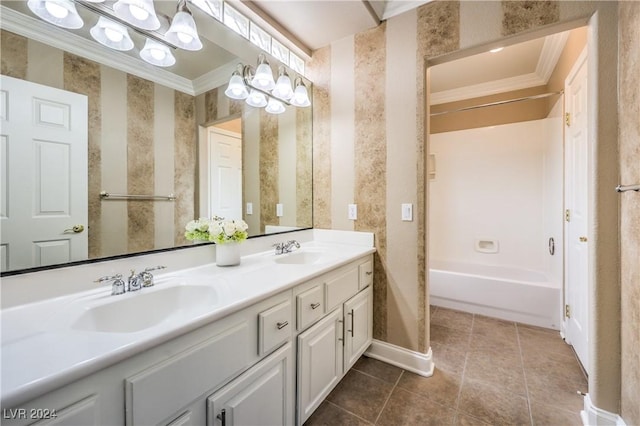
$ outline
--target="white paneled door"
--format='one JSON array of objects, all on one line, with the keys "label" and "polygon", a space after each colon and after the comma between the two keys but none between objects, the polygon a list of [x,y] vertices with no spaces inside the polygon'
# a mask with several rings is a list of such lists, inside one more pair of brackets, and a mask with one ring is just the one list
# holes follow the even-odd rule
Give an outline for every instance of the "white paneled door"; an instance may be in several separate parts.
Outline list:
[{"label": "white paneled door", "polygon": [[210,215],[215,215],[230,219],[242,219],[242,141],[240,135],[217,128],[210,127],[208,133],[210,159],[209,163],[210,177]]},{"label": "white paneled door", "polygon": [[565,83],[565,236],[565,279],[566,283],[565,330],[566,339],[573,347],[585,370],[589,372],[588,344],[589,340],[588,320],[589,272],[588,262],[589,252],[588,225],[588,200],[589,174],[587,94],[587,58],[585,50],[574,66]]},{"label": "white paneled door", "polygon": [[0,155],[1,203],[0,221],[2,228],[2,271],[48,265],[86,259],[88,254],[87,209],[87,141],[88,105],[86,96],[0,75],[1,141]]}]

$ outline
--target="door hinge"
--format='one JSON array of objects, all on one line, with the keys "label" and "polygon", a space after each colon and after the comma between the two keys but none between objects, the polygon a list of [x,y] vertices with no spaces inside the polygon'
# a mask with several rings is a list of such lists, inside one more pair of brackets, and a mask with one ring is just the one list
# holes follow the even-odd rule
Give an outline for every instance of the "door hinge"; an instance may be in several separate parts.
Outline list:
[{"label": "door hinge", "polygon": [[565,113],[565,120],[566,126],[570,127],[571,125],[571,116],[569,112]]},{"label": "door hinge", "polygon": [[565,317],[567,318],[571,318],[571,312],[570,305],[566,304],[565,305]]},{"label": "door hinge", "polygon": [[566,222],[570,222],[571,216],[570,210],[568,209],[566,209],[565,212],[565,220]]}]

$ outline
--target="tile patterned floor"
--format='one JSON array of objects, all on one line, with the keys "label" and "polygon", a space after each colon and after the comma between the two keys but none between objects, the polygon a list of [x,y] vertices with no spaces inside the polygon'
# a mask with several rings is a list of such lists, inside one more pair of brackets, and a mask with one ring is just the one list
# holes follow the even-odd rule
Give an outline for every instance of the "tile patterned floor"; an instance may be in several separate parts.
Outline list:
[{"label": "tile patterned floor", "polygon": [[582,425],[579,415],[584,400],[576,391],[587,392],[587,380],[571,348],[563,342],[558,332],[442,308],[431,307],[431,343],[436,368],[433,377],[426,378],[370,358],[362,357],[304,425],[310,426],[325,425],[335,426],[342,425],[541,425],[559,426]]}]

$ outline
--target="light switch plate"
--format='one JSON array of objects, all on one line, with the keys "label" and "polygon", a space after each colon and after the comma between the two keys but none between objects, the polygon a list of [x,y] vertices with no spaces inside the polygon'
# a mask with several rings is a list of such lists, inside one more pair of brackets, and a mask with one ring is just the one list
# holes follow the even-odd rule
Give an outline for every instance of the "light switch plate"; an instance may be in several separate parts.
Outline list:
[{"label": "light switch plate", "polygon": [[413,220],[412,205],[411,203],[403,203],[401,206],[402,211],[401,218],[402,216],[402,221],[411,221]]},{"label": "light switch plate", "polygon": [[253,204],[251,202],[247,202],[246,205],[246,214],[250,215],[253,214]]},{"label": "light switch plate", "polygon": [[282,217],[283,215],[283,204],[279,203],[277,204],[276,205],[276,214],[278,217]]},{"label": "light switch plate", "polygon": [[357,220],[357,205],[355,204],[349,204],[348,207],[348,219],[351,220]]}]

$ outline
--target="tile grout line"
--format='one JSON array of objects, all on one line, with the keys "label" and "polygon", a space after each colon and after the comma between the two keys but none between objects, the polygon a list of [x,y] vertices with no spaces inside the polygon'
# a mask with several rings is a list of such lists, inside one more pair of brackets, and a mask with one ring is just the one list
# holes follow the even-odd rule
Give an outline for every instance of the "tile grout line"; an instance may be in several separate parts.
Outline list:
[{"label": "tile grout line", "polygon": [[388,403],[393,393],[397,387],[399,383],[402,376],[403,376],[405,372],[403,369],[402,371],[388,395],[384,403],[373,424],[376,425]]},{"label": "tile grout line", "polygon": [[369,422],[369,421],[362,417],[354,413],[339,405],[328,400],[323,401],[326,402],[331,405],[332,405],[340,410],[341,410],[365,422],[365,423],[373,425],[374,423]]},{"label": "tile grout line", "polygon": [[467,364],[470,350],[471,341],[473,336],[475,320],[475,314],[472,314],[471,328],[468,339],[467,346],[465,353],[465,358],[461,375],[460,380],[460,389],[459,389],[454,408],[455,412],[454,419],[454,425],[457,422],[460,411],[459,406],[460,408],[460,402],[464,381],[466,369]]},{"label": "tile grout line", "polygon": [[525,363],[523,354],[523,350],[520,339],[520,328],[517,322],[513,324],[515,324],[516,328],[516,334],[521,363],[522,363],[522,372],[524,380],[525,389],[527,404],[529,410],[530,424],[534,426],[533,419],[533,413],[531,401],[528,386],[528,382],[527,377],[524,366]]}]

